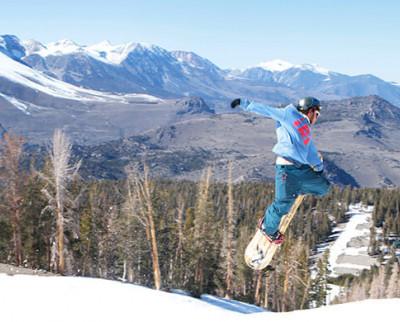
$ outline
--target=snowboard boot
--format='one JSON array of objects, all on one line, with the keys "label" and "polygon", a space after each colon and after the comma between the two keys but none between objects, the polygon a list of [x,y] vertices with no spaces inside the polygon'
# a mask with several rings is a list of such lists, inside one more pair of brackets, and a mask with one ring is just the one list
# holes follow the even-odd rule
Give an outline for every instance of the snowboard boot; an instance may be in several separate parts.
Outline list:
[{"label": "snowboard boot", "polygon": [[281,244],[284,242],[284,236],[278,229],[275,233],[271,235],[266,233],[264,229],[263,223],[264,221],[264,217],[260,218],[258,226],[258,227],[264,235],[268,240],[270,242],[274,244],[280,245]]}]

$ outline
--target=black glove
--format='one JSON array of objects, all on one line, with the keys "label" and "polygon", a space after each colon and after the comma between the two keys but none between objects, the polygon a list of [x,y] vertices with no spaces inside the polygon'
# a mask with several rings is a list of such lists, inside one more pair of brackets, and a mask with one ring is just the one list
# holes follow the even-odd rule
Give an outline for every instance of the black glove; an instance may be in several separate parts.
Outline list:
[{"label": "black glove", "polygon": [[234,108],[240,105],[241,103],[241,99],[239,98],[234,99],[231,103],[231,108]]}]

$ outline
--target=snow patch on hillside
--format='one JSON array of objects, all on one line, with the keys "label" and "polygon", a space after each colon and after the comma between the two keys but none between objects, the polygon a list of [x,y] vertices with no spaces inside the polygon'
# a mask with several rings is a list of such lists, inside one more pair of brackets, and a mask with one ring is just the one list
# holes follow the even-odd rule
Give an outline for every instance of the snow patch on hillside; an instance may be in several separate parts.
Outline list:
[{"label": "snow patch on hillside", "polygon": [[329,248],[330,250],[329,263],[333,277],[346,273],[357,275],[364,269],[369,269],[372,265],[376,264],[376,259],[368,255],[368,249],[370,232],[370,228],[372,224],[372,216],[373,206],[363,206],[360,204],[355,205],[350,205],[347,215],[351,216],[347,223],[340,225],[334,229],[333,233],[338,235],[337,239],[334,242]]},{"label": "snow patch on hillside", "polygon": [[83,89],[50,77],[25,65],[15,61],[4,54],[0,53],[0,76],[22,85],[26,86],[49,95],[67,99],[90,101],[90,100],[94,101],[121,100],[120,97],[113,95],[107,95],[103,93],[92,90]]},{"label": "snow patch on hillside", "polygon": [[[109,102],[113,102],[128,103],[135,99],[141,102],[148,102],[153,103],[161,101],[161,100],[153,96],[145,94],[138,94],[134,93],[126,95],[119,95],[81,88],[51,77],[39,71],[33,69],[25,65],[10,58],[2,53],[0,53],[0,76],[11,81],[52,96],[71,100],[86,101]],[[16,100],[11,101],[5,98],[18,108],[26,112],[27,110],[22,104]]]},{"label": "snow patch on hillside", "polygon": [[30,115],[29,108],[29,106],[25,103],[13,97],[0,93],[1,98],[2,97],[14,106],[25,114],[28,115]]}]

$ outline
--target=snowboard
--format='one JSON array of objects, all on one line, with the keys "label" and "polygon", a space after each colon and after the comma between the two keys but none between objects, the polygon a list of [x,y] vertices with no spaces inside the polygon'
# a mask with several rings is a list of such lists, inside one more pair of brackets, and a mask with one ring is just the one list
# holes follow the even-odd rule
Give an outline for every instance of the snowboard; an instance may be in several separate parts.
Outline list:
[{"label": "snowboard", "polygon": [[[264,234],[258,227],[256,232],[246,248],[244,257],[247,265],[251,268],[255,270],[261,270],[267,267],[271,262],[274,255],[278,249],[281,245],[276,244],[269,242]],[[296,199],[290,210],[287,214],[283,216],[280,223],[279,230],[284,235],[297,210],[304,198],[304,195],[299,195]]]}]

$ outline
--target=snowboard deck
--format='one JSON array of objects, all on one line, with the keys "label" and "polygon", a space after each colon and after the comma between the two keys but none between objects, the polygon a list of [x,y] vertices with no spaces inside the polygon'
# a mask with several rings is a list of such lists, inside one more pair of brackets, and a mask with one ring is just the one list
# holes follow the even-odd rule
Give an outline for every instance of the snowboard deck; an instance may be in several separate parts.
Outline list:
[{"label": "snowboard deck", "polygon": [[[245,261],[247,265],[251,268],[255,270],[261,270],[268,266],[271,262],[273,257],[280,246],[276,244],[269,242],[263,232],[257,227],[257,230],[255,234],[248,245],[245,251]],[[290,210],[287,214],[283,216],[280,223],[279,230],[284,235],[297,210],[305,196],[300,194],[296,199]]]}]

